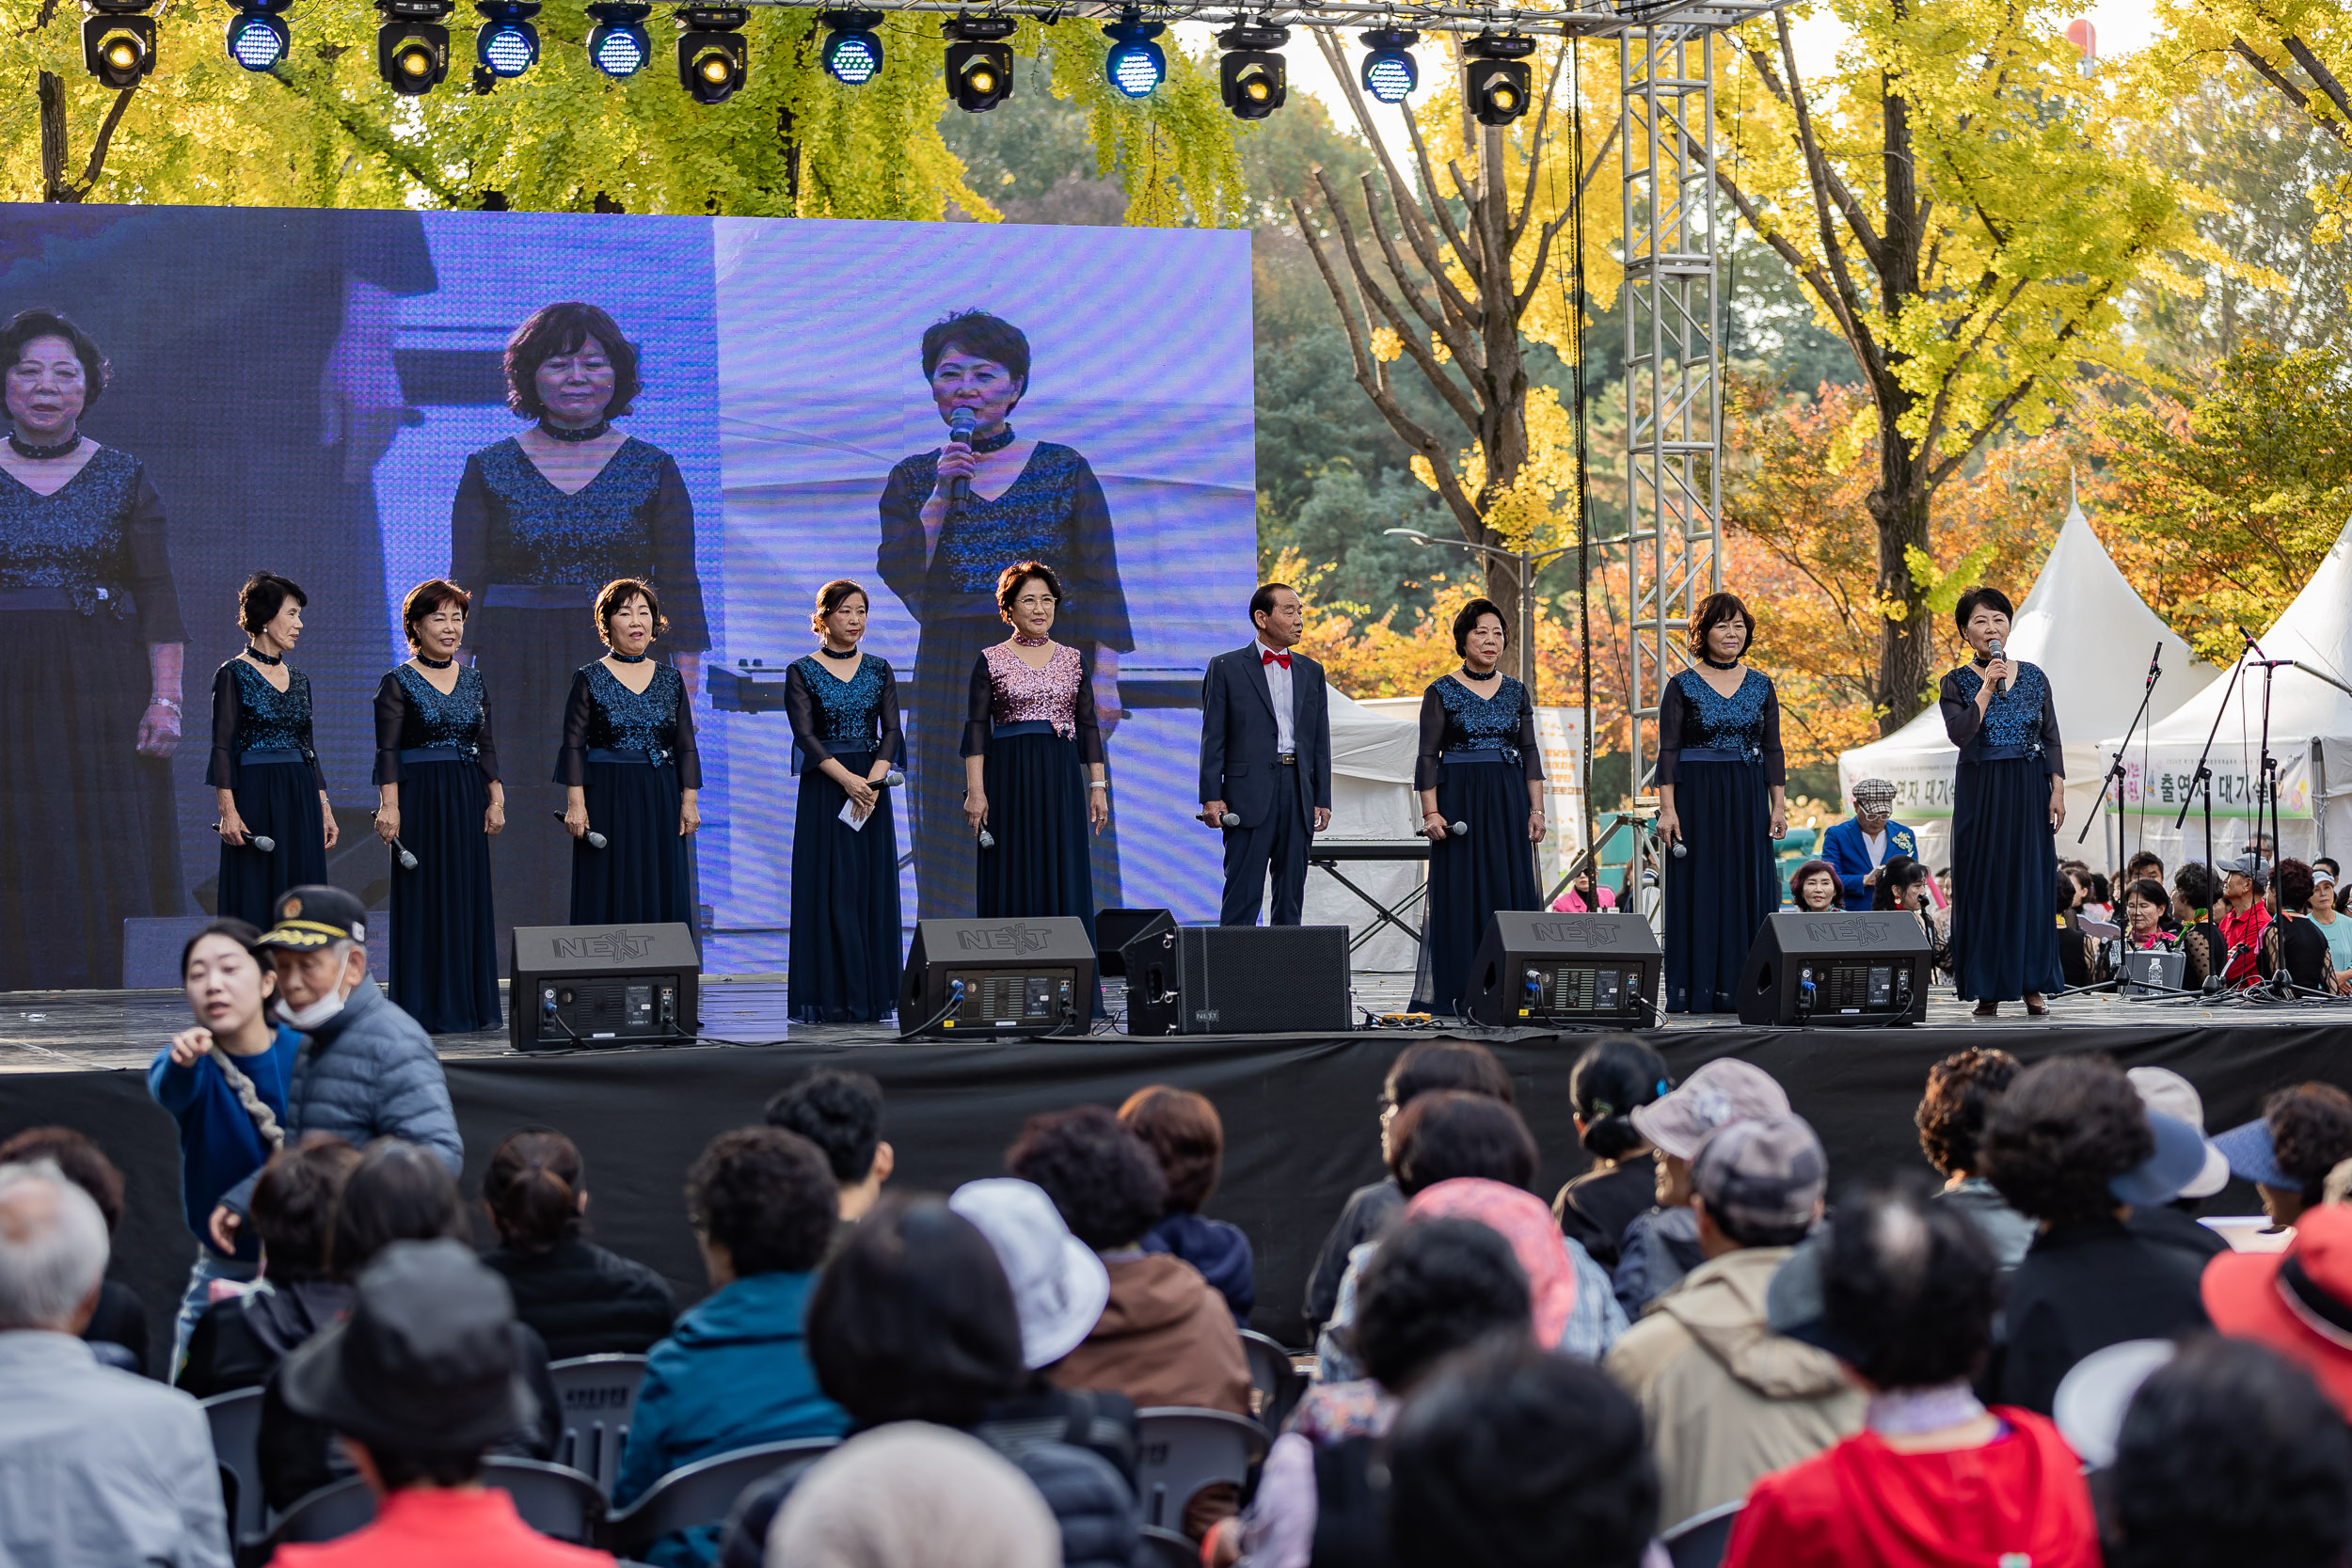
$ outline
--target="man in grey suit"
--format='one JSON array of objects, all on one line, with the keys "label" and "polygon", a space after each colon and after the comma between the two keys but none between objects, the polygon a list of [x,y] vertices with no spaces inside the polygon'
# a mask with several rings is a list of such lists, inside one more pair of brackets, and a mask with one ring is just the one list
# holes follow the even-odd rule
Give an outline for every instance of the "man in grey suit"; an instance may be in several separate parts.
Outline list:
[{"label": "man in grey suit", "polygon": [[1209,662],[1202,688],[1203,726],[1200,777],[1200,820],[1224,834],[1225,886],[1219,924],[1253,927],[1260,919],[1269,866],[1274,874],[1273,925],[1300,924],[1311,834],[1328,828],[1331,798],[1328,705],[1323,668],[1294,650],[1305,628],[1300,596],[1287,584],[1268,583],[1257,589],[1248,606],[1258,635],[1248,646],[1218,656]]}]

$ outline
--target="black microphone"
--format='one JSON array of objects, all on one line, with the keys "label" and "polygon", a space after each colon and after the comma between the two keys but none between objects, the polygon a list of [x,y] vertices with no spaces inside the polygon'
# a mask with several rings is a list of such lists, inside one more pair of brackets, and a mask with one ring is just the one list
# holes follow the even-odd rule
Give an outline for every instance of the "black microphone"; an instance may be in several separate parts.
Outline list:
[{"label": "black microphone", "polygon": [[[1996,636],[1989,640],[1987,650],[1990,659],[2000,662],[2005,657],[2003,638]],[[2007,689],[2007,681],[1999,680],[1994,683],[1994,696],[2002,695]]]},{"label": "black microphone", "polygon": [[[581,835],[591,847],[601,849],[608,847],[609,841],[605,835],[592,829]],[[564,820],[564,814],[560,811],[551,811],[550,815],[560,822]]]},{"label": "black microphone", "polygon": [[[970,446],[977,425],[977,412],[968,406],[960,406],[949,413],[948,425],[951,441]],[[946,493],[948,510],[952,512],[958,510],[969,497],[969,478],[958,476],[948,479]]]}]

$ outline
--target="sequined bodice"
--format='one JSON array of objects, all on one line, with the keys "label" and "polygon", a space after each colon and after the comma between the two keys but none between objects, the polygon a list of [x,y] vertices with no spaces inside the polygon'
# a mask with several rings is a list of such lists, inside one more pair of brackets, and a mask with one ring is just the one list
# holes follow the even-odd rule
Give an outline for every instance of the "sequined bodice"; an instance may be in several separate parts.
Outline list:
[{"label": "sequined bodice", "polygon": [[660,486],[661,451],[633,437],[624,441],[595,478],[579,491],[567,495],[549,482],[513,437],[483,450],[476,458],[482,477],[506,506],[507,549],[489,563],[495,581],[511,583],[599,585],[620,572],[650,573],[655,546],[643,510]]},{"label": "sequined bodice", "polygon": [[[1084,464],[1073,448],[1040,441],[1012,484],[993,501],[973,493],[942,531],[934,559],[933,579],[956,594],[993,594],[998,573],[1010,562],[1034,558],[1063,563],[1071,559],[1077,489]],[[911,456],[901,464],[909,492],[917,509],[927,502],[937,485],[937,452]]]},{"label": "sequined bodice", "polygon": [[0,590],[62,588],[85,616],[103,610],[120,619],[131,614],[124,523],[140,468],[138,459],[111,447],[102,447],[69,482],[49,496],[40,496],[9,475],[0,479]]},{"label": "sequined bodice", "polygon": [[238,684],[239,709],[233,749],[239,754],[256,751],[299,751],[307,756],[313,755],[310,687],[306,672],[291,668],[288,689],[281,694],[248,661],[239,657],[229,664]]},{"label": "sequined bodice", "polygon": [[1771,680],[1753,669],[1745,671],[1741,683],[1728,698],[1721,694],[1695,671],[1684,671],[1677,676],[1687,707],[1681,738],[1684,750],[1713,750],[1740,752],[1752,758],[1761,754],[1764,744],[1763,713],[1772,690]]},{"label": "sequined bodice", "polygon": [[1034,669],[1020,659],[1009,643],[999,642],[985,649],[992,685],[991,719],[997,725],[1038,721],[1051,723],[1065,739],[1074,736],[1075,705],[1083,679],[1083,661],[1075,649],[1065,645],[1057,647],[1052,659],[1041,669]]},{"label": "sequined bodice", "polygon": [[593,749],[645,752],[666,757],[675,755],[677,732],[677,710],[686,694],[682,678],[672,665],[658,665],[653,680],[643,693],[632,692],[600,660],[586,666],[591,709],[586,744]]},{"label": "sequined bodice", "polygon": [[822,655],[811,654],[801,660],[803,679],[811,699],[814,736],[829,752],[873,752],[879,744],[879,715],[884,692],[894,676],[888,662],[870,653],[862,656],[857,673],[846,681],[835,677]]},{"label": "sequined bodice", "polygon": [[[1989,748],[2016,747],[2038,751],[2042,741],[2044,701],[2048,689],[2045,676],[2036,664],[2020,662],[2007,690],[1996,694],[1987,707],[1980,732],[1982,745]],[[1972,662],[1956,672],[1956,683],[1963,698],[1973,705],[1984,680],[1979,668]]]},{"label": "sequined bodice", "polygon": [[478,669],[470,664],[461,669],[453,691],[444,695],[416,669],[405,663],[394,670],[407,698],[399,743],[402,749],[454,748],[470,755],[478,753],[484,713],[484,683]]},{"label": "sequined bodice", "polygon": [[1523,685],[1506,673],[1491,698],[1482,698],[1450,673],[1437,681],[1434,688],[1445,718],[1441,749],[1447,752],[1502,748],[1516,754],[1521,732],[1521,716],[1525,699]]}]

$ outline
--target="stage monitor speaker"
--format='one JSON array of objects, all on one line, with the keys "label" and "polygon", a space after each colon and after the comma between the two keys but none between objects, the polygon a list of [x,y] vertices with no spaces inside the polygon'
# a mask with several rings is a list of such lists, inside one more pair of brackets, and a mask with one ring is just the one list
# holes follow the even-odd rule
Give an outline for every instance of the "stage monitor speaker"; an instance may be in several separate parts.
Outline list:
[{"label": "stage monitor speaker", "polygon": [[511,932],[508,1012],[510,1043],[520,1052],[674,1042],[692,1038],[697,1027],[700,958],[687,924],[514,927]]},{"label": "stage monitor speaker", "polygon": [[1642,1026],[1657,1020],[1661,955],[1646,920],[1629,913],[1496,911],[1491,915],[1469,972],[1468,996],[1455,1002],[1475,1022],[1507,1026],[1553,1024]]},{"label": "stage monitor speaker", "polygon": [[1781,911],[1770,916],[1757,934],[1740,974],[1738,1011],[1741,1023],[1820,1027],[1883,1025],[1923,1022],[1931,970],[1931,947],[1918,915],[1899,911],[1833,912]]},{"label": "stage monitor speaker", "polygon": [[1096,956],[1083,923],[1073,916],[985,920],[920,919],[906,962],[898,1008],[901,1037],[966,1038],[1041,1036],[1065,1030],[1082,1036],[1089,1031],[1096,991]]},{"label": "stage monitor speaker", "polygon": [[1122,954],[1127,974],[1127,1031],[1130,1036],[1274,1034],[1291,1032],[1343,1033],[1353,1026],[1348,928],[1344,927],[1247,927],[1184,926],[1150,933],[1128,942]]},{"label": "stage monitor speaker", "polygon": [[1103,909],[1095,916],[1095,945],[1100,974],[1106,978],[1126,975],[1122,950],[1132,941],[1175,927],[1171,911],[1164,909]]}]

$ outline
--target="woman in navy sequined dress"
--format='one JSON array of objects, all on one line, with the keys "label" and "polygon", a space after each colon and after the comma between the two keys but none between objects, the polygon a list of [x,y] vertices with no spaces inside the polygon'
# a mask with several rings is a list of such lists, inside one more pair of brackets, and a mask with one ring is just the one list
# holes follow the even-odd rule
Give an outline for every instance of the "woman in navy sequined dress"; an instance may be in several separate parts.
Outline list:
[{"label": "woman in navy sequined dress", "polygon": [[[449,580],[432,579],[413,588],[403,602],[403,626],[414,656],[384,675],[374,701],[376,835],[392,849],[390,916],[390,998],[431,1034],[495,1029],[501,1022],[489,843],[505,827],[504,804],[487,693],[478,668],[457,664],[470,597]],[[401,864],[401,850],[416,858],[413,870]]]},{"label": "woman in navy sequined dress", "polygon": [[[1466,1014],[1473,956],[1494,911],[1540,909],[1533,848],[1545,833],[1541,764],[1530,698],[1523,684],[1495,669],[1508,643],[1505,618],[1494,602],[1479,597],[1464,607],[1454,619],[1452,635],[1465,665],[1430,685],[1423,697],[1414,783],[1422,810],[1421,831],[1432,841],[1426,911],[1411,1006],[1418,1012]],[[1456,821],[1468,828],[1467,837],[1451,832]]]},{"label": "woman in navy sequined dress", "polygon": [[1755,616],[1736,595],[1717,593],[1701,602],[1691,637],[1702,666],[1678,673],[1660,693],[1658,769],[1661,840],[1683,845],[1688,853],[1664,855],[1663,952],[1666,1012],[1736,1012],[1738,978],[1756,932],[1780,902],[1772,842],[1786,832],[1786,772],[1776,692],[1770,679],[1742,663],[1754,637]]},{"label": "woman in navy sequined dress", "polygon": [[[574,839],[569,924],[695,923],[691,838],[699,827],[698,795],[702,784],[691,704],[678,670],[650,661],[646,650],[667,626],[652,585],[626,578],[606,585],[596,597],[595,615],[610,652],[576,672],[566,705],[554,782],[565,787],[564,827]],[[601,848],[587,838],[592,831],[605,838]]]},{"label": "woman in navy sequined dress", "polygon": [[[1050,564],[1069,592],[1057,628],[1084,662],[1089,715],[1106,739],[1120,722],[1119,657],[1135,647],[1104,490],[1085,458],[1070,447],[1018,436],[1008,420],[1029,386],[1030,348],[1020,329],[982,311],[950,316],[925,331],[921,366],[943,423],[968,410],[974,420],[971,436],[905,459],[892,468],[880,502],[879,573],[923,626],[914,666],[915,696],[911,793],[920,915],[959,918],[973,907],[973,867],[961,797],[960,734],[953,723],[976,657],[1001,638],[995,583],[1006,566],[1031,559]],[[1091,880],[1106,905],[1120,901],[1116,830],[1106,829],[1091,841]],[[959,479],[969,485],[969,496],[950,508],[946,489]]]},{"label": "woman in navy sequined dress", "polygon": [[[853,580],[838,579],[820,588],[811,620],[821,648],[789,666],[785,704],[795,739],[794,768],[801,775],[793,843],[787,1002],[794,1019],[810,1022],[878,1022],[894,1009],[901,970],[899,874],[890,792],[881,783],[904,752],[895,675],[886,660],[859,649],[869,611],[866,592]],[[847,807],[862,825],[842,821]]]},{"label": "woman in navy sequined dress", "polygon": [[[545,307],[518,326],[504,350],[508,406],[533,425],[469,456],[453,506],[450,576],[477,594],[469,637],[511,751],[545,756],[559,745],[558,716],[576,670],[599,652],[586,610],[601,584],[624,576],[651,584],[661,595],[672,619],[655,652],[677,668],[690,693],[699,685],[699,661],[710,642],[696,564],[692,500],[671,455],[613,427],[641,390],[638,353],[606,311],[590,304],[563,303]],[[510,925],[561,924],[564,918],[562,842],[534,811],[517,830],[496,840],[493,856],[504,916]]]},{"label": "woman in navy sequined dress", "polygon": [[213,689],[212,751],[205,781],[216,791],[221,851],[215,913],[266,928],[273,921],[277,899],[290,887],[327,882],[326,854],[339,837],[314,746],[310,685],[307,673],[284,662],[301,634],[307,597],[297,585],[273,573],[256,572],[240,590],[239,623],[250,641],[246,651],[218,669]]},{"label": "woman in navy sequined dress", "polygon": [[50,311],[24,311],[0,330],[9,435],[0,462],[0,990],[119,987],[124,918],[183,913],[184,898],[167,762],[182,736],[183,629],[160,500],[139,459],[80,435],[80,418],[105,388],[105,361],[87,335]]},{"label": "woman in navy sequined dress", "polygon": [[1954,616],[1976,658],[1943,676],[1938,704],[1950,739],[1960,750],[1953,797],[1953,955],[1958,995],[1977,1002],[1976,1016],[1994,1017],[2000,1001],[2022,999],[2032,1016],[2045,1014],[2044,996],[2064,983],[2052,927],[2057,897],[2055,836],[2065,816],[2062,745],[2048,677],[2034,664],[1991,657],[2009,638],[2013,607],[1999,591],[1979,586],[1961,596]]}]

